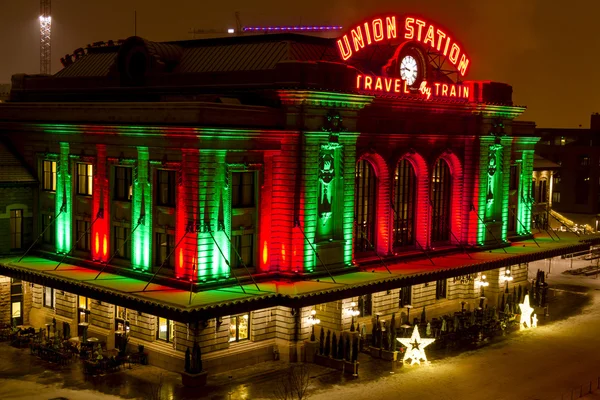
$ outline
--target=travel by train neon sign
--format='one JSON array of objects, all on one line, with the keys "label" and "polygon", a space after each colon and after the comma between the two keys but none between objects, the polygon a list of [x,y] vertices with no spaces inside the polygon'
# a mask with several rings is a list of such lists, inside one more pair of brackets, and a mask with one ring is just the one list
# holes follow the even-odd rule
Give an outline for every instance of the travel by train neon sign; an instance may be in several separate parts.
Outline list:
[{"label": "travel by train neon sign", "polygon": [[437,98],[462,99],[469,100],[470,87],[465,85],[459,84],[437,83],[439,82],[430,83],[426,81],[422,81],[416,90],[409,87],[408,83],[400,78],[376,76],[357,74],[356,79],[355,86],[359,91],[368,92],[373,92],[374,94],[411,95],[416,95],[428,100],[432,97]]},{"label": "travel by train neon sign", "polygon": [[[465,51],[452,35],[438,26],[421,18],[408,16],[403,19],[393,15],[379,17],[357,25],[336,41],[341,58],[346,62],[366,47],[382,42],[400,40],[415,41],[440,53],[455,67],[461,76],[465,76],[469,67],[470,59]],[[398,22],[402,23],[403,31],[398,32]]]}]

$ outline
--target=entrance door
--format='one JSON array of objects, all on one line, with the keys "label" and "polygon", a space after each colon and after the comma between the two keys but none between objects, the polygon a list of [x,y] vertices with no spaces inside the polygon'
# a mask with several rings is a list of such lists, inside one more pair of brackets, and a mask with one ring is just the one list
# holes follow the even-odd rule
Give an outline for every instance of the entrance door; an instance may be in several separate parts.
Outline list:
[{"label": "entrance door", "polygon": [[22,284],[21,280],[17,279],[11,279],[11,324],[14,326],[23,325],[23,305],[22,288]]}]

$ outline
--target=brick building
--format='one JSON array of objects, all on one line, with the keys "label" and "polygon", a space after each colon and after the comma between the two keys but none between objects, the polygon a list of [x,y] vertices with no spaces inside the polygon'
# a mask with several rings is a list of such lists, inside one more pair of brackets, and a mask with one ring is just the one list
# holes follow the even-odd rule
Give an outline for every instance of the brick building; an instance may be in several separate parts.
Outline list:
[{"label": "brick building", "polygon": [[514,121],[526,108],[513,105],[510,85],[484,81],[462,81],[469,64],[466,54],[447,37],[448,54],[431,52],[423,38],[401,33],[401,20],[387,16],[385,32],[381,20],[372,20],[373,38],[387,46],[343,35],[338,41],[295,34],[281,34],[161,43],[133,37],[118,45],[88,48],[52,77],[14,75],[10,102],[0,106],[0,136],[15,149],[39,182],[29,195],[33,217],[34,248],[23,259],[7,258],[0,262],[0,274],[25,281],[22,294],[32,304],[25,321],[39,328],[54,318],[65,335],[75,335],[75,325],[113,346],[117,337],[130,334],[132,345],[144,343],[151,363],[176,371],[183,369],[184,351],[196,341],[203,349],[206,370],[214,372],[271,359],[275,348],[286,359],[297,360],[310,331],[309,314],[315,310],[324,328],[336,331],[348,330],[351,320],[347,312],[353,301],[360,312],[359,322],[369,329],[373,315],[388,320],[393,312],[407,319],[407,305],[426,309],[430,317],[454,311],[461,300],[475,308],[482,301],[474,283],[487,278],[486,304],[495,307],[503,290],[527,285],[527,263],[590,247],[576,238],[531,243],[531,186],[537,137],[523,134],[532,131],[533,124]]}]

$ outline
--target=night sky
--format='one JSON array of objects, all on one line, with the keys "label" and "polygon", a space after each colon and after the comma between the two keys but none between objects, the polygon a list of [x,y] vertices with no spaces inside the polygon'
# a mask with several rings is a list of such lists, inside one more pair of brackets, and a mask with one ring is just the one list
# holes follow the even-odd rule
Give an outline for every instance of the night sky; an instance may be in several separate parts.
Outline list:
[{"label": "night sky", "polygon": [[[169,0],[52,0],[52,72],[61,69],[60,58],[76,49],[96,41],[125,38],[134,34],[134,10],[137,10],[137,35],[156,41],[190,39],[189,28],[222,29],[235,26],[234,11],[240,11],[243,25],[337,24],[347,27],[370,16],[392,12],[399,14],[414,12],[442,25],[460,41],[472,59],[467,78],[505,82],[513,86],[515,103],[529,107],[522,119],[533,120],[541,127],[589,127],[590,113],[600,111],[600,37],[595,28],[600,10],[600,2],[593,0],[552,1],[544,0],[422,0],[416,1],[364,0],[305,0],[297,1],[269,0]],[[0,16],[2,61],[0,65],[0,83],[8,83],[13,73],[35,73],[39,71],[39,2],[35,0],[0,0]]]}]

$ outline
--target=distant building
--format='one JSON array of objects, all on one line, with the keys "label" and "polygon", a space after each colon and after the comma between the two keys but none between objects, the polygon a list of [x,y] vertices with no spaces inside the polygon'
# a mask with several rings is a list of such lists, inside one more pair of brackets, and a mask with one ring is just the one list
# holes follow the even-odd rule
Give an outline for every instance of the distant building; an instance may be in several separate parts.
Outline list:
[{"label": "distant building", "polygon": [[536,154],[559,165],[561,169],[554,173],[551,180],[547,177],[541,177],[537,180],[534,179],[533,193],[539,193],[542,187],[552,187],[551,198],[547,199],[552,205],[552,209],[562,214],[567,218],[578,224],[586,224],[595,229],[597,217],[600,213],[600,114],[596,113],[591,116],[590,129],[536,128],[536,135],[542,137],[536,146]]},{"label": "distant building", "polygon": [[9,84],[0,84],[0,102],[4,102],[4,101],[8,100],[10,92],[11,85]]}]

